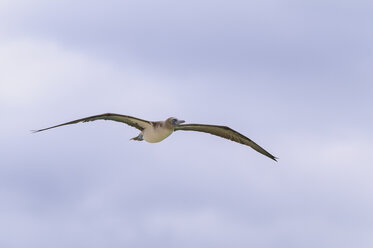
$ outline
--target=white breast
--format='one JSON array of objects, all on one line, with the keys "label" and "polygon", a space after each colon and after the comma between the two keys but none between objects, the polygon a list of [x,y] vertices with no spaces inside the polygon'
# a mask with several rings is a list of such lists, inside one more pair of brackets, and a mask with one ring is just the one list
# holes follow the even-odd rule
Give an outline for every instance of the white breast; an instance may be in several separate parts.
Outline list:
[{"label": "white breast", "polygon": [[168,137],[173,131],[174,130],[163,127],[159,127],[153,128],[155,127],[150,127],[143,130],[143,136],[144,140],[150,143],[156,143],[161,141]]}]

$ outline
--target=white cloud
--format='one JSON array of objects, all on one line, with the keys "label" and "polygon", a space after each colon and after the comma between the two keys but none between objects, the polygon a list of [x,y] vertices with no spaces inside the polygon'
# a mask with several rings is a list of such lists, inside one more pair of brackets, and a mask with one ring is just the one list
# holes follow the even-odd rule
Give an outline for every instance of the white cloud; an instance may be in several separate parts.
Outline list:
[{"label": "white cloud", "polygon": [[[177,109],[180,104],[172,88],[168,87],[171,83],[169,78],[160,78],[154,75],[149,75],[144,71],[131,64],[124,64],[120,67],[107,61],[73,50],[48,41],[27,39],[0,42],[0,66],[2,70],[0,77],[0,107],[7,119],[13,122],[3,123],[3,129],[8,135],[10,130],[23,129],[28,130],[37,125],[44,125],[66,120],[70,118],[79,118],[89,114],[98,114],[102,112],[117,112],[127,114],[139,113],[140,117],[147,118],[166,118],[165,114]],[[38,123],[30,124],[35,114],[46,119],[38,118]],[[161,111],[165,108],[169,111]]]},{"label": "white cloud", "polygon": [[[369,51],[370,42],[364,28],[357,27],[365,15],[350,19],[327,7],[315,12],[315,8],[326,3],[303,2],[290,10],[285,2],[262,1],[248,10],[232,3],[228,6],[195,1],[169,5],[170,1],[153,2],[141,1],[89,3],[82,13],[78,2],[66,1],[57,3],[45,1],[1,1],[0,79],[1,144],[0,193],[4,203],[0,205],[0,246],[57,247],[212,247],[352,247],[357,236],[361,247],[371,247],[372,215],[372,143],[369,110],[371,100],[370,59],[361,55],[358,49]],[[135,143],[127,141],[138,131],[118,124],[97,122],[30,136],[28,130],[107,111],[133,115],[154,120],[174,115],[191,122],[214,123],[231,126],[254,140],[280,158],[277,164],[247,147],[201,133],[176,133],[160,144]],[[235,75],[237,67],[242,69],[242,75]]]}]

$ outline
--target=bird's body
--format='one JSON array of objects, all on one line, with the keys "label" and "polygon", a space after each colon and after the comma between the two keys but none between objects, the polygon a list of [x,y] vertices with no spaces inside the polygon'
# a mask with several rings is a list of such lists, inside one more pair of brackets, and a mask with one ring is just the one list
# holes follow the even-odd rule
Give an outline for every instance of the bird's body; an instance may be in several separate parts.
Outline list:
[{"label": "bird's body", "polygon": [[109,120],[121,122],[141,130],[140,134],[132,139],[133,140],[141,141],[144,140],[150,143],[156,143],[161,141],[168,137],[175,131],[181,130],[186,131],[193,131],[209,133],[241,144],[249,146],[258,152],[276,161],[277,158],[265,150],[250,139],[234,130],[226,126],[198,124],[181,124],[186,122],[173,117],[168,118],[164,121],[159,121],[155,122],[143,120],[135,117],[124,115],[109,113],[97,115],[84,118],[68,122],[58,125],[34,131],[34,132],[38,132],[62,126],[67,125],[98,120]]},{"label": "bird's body", "polygon": [[151,143],[157,143],[165,139],[169,136],[174,132],[174,128],[172,126],[168,126],[164,123],[166,122],[155,122],[154,125],[150,126],[146,128],[142,131],[143,139],[148,142]]}]

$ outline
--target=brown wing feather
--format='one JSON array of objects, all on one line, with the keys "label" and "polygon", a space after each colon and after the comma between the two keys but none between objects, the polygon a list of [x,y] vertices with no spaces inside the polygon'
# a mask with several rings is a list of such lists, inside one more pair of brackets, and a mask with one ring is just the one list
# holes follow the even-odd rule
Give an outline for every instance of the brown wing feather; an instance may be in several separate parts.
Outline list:
[{"label": "brown wing feather", "polygon": [[79,119],[61,124],[54,126],[38,130],[34,130],[33,132],[39,132],[58,127],[66,125],[74,124],[82,122],[88,122],[98,120],[109,120],[121,122],[138,129],[141,131],[148,125],[152,125],[151,122],[137,118],[130,116],[111,113],[104,113],[106,114],[97,115]]},{"label": "brown wing feather", "polygon": [[183,124],[185,125],[180,125],[175,128],[175,131],[179,130],[188,131],[195,131],[208,133],[214,135],[231,140],[238,143],[249,146],[258,152],[276,161],[277,158],[268,152],[253,141],[245,136],[234,130],[226,126],[211,125],[197,124]]}]

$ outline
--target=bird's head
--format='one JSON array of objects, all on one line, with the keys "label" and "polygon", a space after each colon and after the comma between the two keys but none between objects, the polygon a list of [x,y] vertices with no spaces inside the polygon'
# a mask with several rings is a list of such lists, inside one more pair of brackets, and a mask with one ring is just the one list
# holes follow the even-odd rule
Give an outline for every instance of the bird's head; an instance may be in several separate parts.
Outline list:
[{"label": "bird's head", "polygon": [[180,120],[174,117],[171,117],[166,120],[167,125],[174,127],[175,127],[185,122],[184,120]]}]

